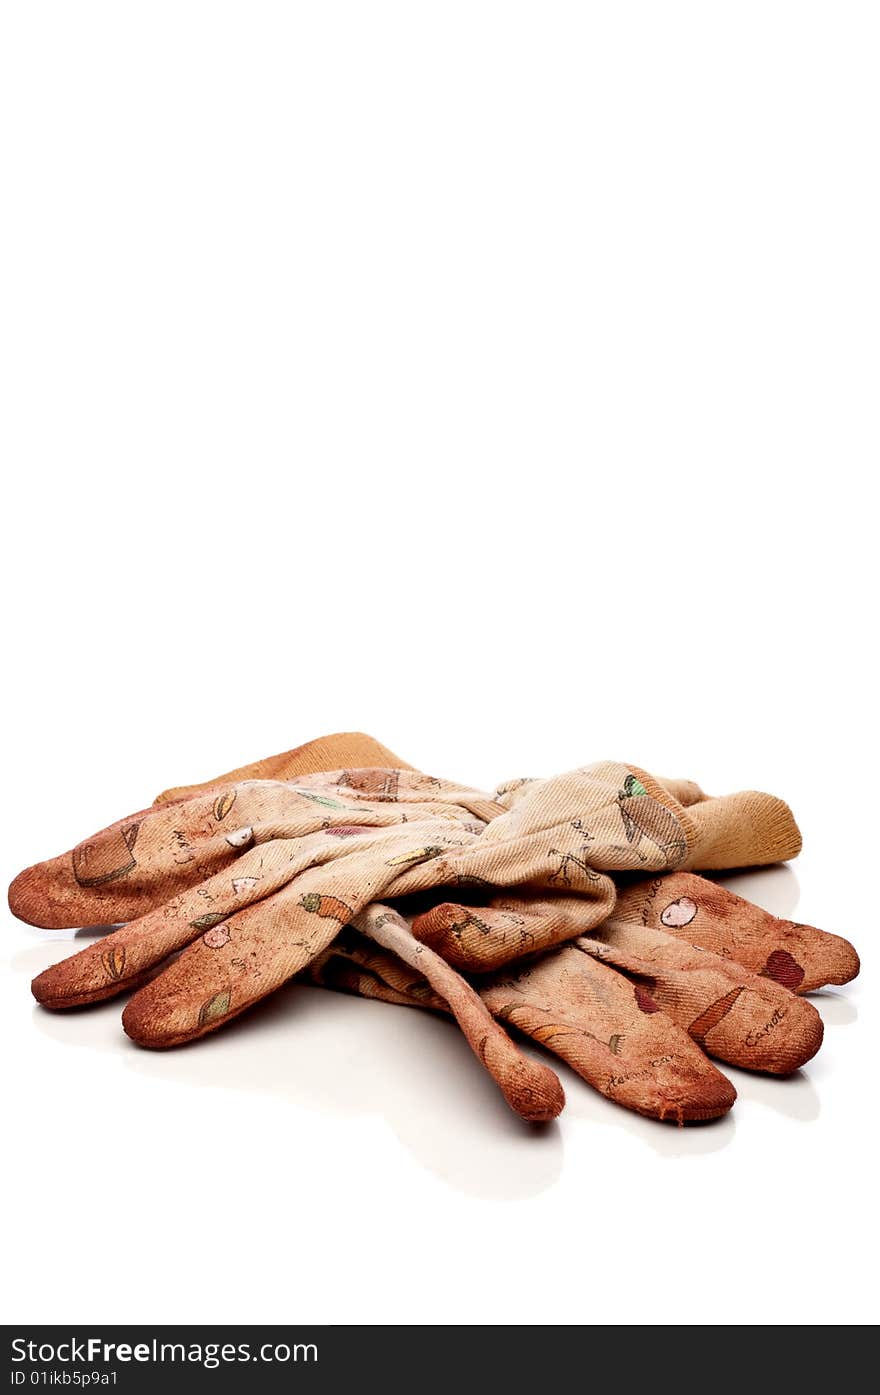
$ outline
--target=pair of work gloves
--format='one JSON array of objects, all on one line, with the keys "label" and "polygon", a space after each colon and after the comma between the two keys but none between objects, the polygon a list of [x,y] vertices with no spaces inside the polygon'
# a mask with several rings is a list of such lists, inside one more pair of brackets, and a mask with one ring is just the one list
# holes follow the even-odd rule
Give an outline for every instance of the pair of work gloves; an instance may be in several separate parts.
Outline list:
[{"label": "pair of work gloves", "polygon": [[10,887],[10,909],[28,923],[49,928],[128,923],[35,979],[33,993],[48,1008],[77,1007],[135,989],[123,1013],[124,1029],[139,1045],[162,1048],[188,1042],[227,1022],[295,976],[363,996],[450,1013],[514,1110],[529,1121],[554,1118],[565,1104],[561,1083],[549,1066],[523,1053],[506,1029],[511,1026],[553,1052],[604,1095],[643,1115],[680,1122],[716,1118],[731,1109],[736,1091],[708,1056],[748,1069],[786,1075],[810,1060],[822,1042],[822,1019],[802,994],[823,985],[847,983],[858,971],[858,956],[846,940],[805,925],[781,921],[693,872],[774,863],[798,854],[801,839],[789,807],[772,796],[751,792],[713,799],[689,781],[658,780],[639,768],[607,761],[548,780],[516,780],[488,794],[422,774],[366,735],[329,736],[200,785],[172,790],[63,855],[22,871]]}]

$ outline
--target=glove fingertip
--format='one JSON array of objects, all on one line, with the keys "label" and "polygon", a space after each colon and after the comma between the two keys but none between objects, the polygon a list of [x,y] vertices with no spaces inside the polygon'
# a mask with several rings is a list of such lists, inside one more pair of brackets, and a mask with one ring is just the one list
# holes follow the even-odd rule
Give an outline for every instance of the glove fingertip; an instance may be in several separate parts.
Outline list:
[{"label": "glove fingertip", "polygon": [[130,999],[122,1012],[122,1024],[124,1032],[136,1045],[150,1049],[160,1049],[174,1043],[169,1041],[167,1028],[144,992],[138,992]]},{"label": "glove fingertip", "polygon": [[561,1113],[565,1104],[565,1095],[561,1082],[551,1068],[530,1061],[529,1067],[511,1074],[501,1086],[506,1100],[513,1110],[528,1122],[536,1123],[549,1122]]},{"label": "glove fingertip", "polygon": [[851,942],[841,936],[833,935],[829,937],[832,942],[827,951],[828,971],[827,983],[838,986],[851,982],[859,975],[861,967],[859,954]]},{"label": "glove fingertip", "polygon": [[64,1006],[64,996],[59,990],[61,986],[58,981],[58,965],[53,965],[42,972],[31,981],[31,990],[35,999],[41,1006],[49,1008]]},{"label": "glove fingertip", "polygon": [[43,864],[37,864],[23,870],[14,879],[8,888],[8,903],[10,911],[16,918],[39,928],[62,928],[55,924],[47,898],[47,880]]}]

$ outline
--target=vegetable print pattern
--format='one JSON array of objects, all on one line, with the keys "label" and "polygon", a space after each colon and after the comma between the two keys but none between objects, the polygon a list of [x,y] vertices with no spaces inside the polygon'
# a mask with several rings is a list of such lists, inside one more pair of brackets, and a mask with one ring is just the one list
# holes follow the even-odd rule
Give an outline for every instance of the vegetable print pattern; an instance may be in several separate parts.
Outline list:
[{"label": "vegetable print pattern", "polygon": [[[689,813],[656,780],[639,770],[607,761],[548,781],[513,781],[489,796],[405,769],[351,766],[324,774],[296,773],[295,780],[242,780],[147,811],[111,826],[65,856],[26,870],[11,888],[12,908],[37,924],[131,923],[39,977],[34,992],[50,1007],[77,1005],[138,987],[123,1016],[127,1032],[144,1045],[173,1045],[212,1030],[299,972],[385,1000],[451,1011],[513,1108],[530,1119],[550,1118],[563,1106],[560,1085],[548,1067],[525,1058],[496,1021],[503,1019],[558,1053],[610,1098],[658,1118],[708,1118],[729,1108],[733,1090],[699,1048],[757,1069],[789,1070],[816,1049],[815,1011],[789,991],[815,980],[822,956],[805,927],[793,927],[784,943],[753,936],[761,958],[747,969],[697,942],[715,926],[700,879],[667,871],[694,853],[696,841]],[[460,886],[486,905],[460,909],[447,902],[412,925],[379,899]],[[641,885],[640,928],[610,914],[616,893],[610,874],[640,869],[655,875]],[[485,971],[476,988],[456,971],[455,963]],[[487,972],[524,955],[534,956],[516,971]]]}]

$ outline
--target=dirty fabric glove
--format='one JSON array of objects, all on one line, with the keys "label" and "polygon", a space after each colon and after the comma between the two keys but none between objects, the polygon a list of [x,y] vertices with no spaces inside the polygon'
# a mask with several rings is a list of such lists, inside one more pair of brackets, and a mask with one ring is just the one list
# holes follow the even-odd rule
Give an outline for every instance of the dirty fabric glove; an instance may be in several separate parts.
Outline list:
[{"label": "dirty fabric glove", "polygon": [[[548,781],[523,782],[500,801],[411,770],[372,768],[303,775],[299,781],[242,781],[183,798],[121,820],[67,854],[24,871],[9,890],[12,912],[34,924],[53,927],[133,920],[132,924],[40,976],[33,987],[39,1000],[53,1007],[80,1005],[133,986],[167,956],[198,942],[132,1000],[125,1016],[129,1033],[147,1044],[170,1045],[200,1034],[270,992],[326,948],[339,928],[373,900],[442,885],[483,891],[518,885],[554,888],[560,879],[584,901],[582,929],[605,920],[616,898],[609,872],[640,866],[649,871],[700,862],[702,843],[716,857],[726,801],[706,801],[718,806],[718,819],[700,825],[652,776],[608,761]],[[772,800],[767,826],[754,825],[748,847],[737,832],[736,862],[771,860],[789,853],[799,837],[785,805]],[[556,942],[561,930],[544,922],[543,934],[554,938],[527,942],[534,947]]]},{"label": "dirty fabric glove", "polygon": [[674,872],[660,878],[641,880],[619,890],[613,918],[621,927],[632,924],[663,931],[738,964],[797,993],[806,993],[827,985],[843,985],[857,976],[860,966],[857,952],[846,938],[778,917],[712,881],[688,872]]},{"label": "dirty fabric glove", "polygon": [[[605,1096],[644,1115],[680,1122],[718,1117],[733,1105],[736,1090],[706,1055],[749,1069],[787,1075],[810,1059],[822,1041],[822,1022],[814,1007],[789,990],[798,972],[800,990],[850,980],[858,971],[858,957],[847,941],[807,926],[792,926],[693,874],[674,874],[638,883],[621,897],[621,907],[601,928],[503,973],[474,980],[490,1013],[553,1051]],[[393,1003],[448,1010],[437,987],[418,973],[418,963],[394,957],[348,929],[309,969],[312,982]],[[763,966],[759,972],[702,947],[713,938],[726,956],[745,937],[751,964]],[[545,901],[521,899],[516,912],[524,923],[554,913]],[[355,924],[362,930],[380,910],[372,906]],[[675,928],[668,931],[642,921],[647,906],[649,916]],[[475,913],[460,906],[462,916]]]},{"label": "dirty fabric glove", "polygon": [[[661,873],[676,867],[706,870],[767,865],[794,857],[801,849],[801,836],[788,805],[771,795],[752,790],[712,799],[691,781],[655,780],[641,772],[605,762],[589,768],[605,790],[601,824],[586,811],[557,826],[558,840],[546,846],[547,871],[540,883],[554,894],[538,903],[532,893],[525,900],[508,894],[488,898],[478,884],[470,888],[472,894],[437,904],[413,921],[413,933],[458,968],[482,972],[500,967],[539,948],[569,940],[600,922],[585,919],[583,896],[597,877],[596,867],[607,867],[617,875],[648,870],[652,863]],[[546,797],[546,781],[519,780],[500,787],[495,798],[510,811],[509,827],[521,816],[529,818]],[[554,788],[576,777],[577,772],[553,782]],[[494,838],[500,822],[487,829],[487,838]],[[476,910],[461,900],[482,902]]]},{"label": "dirty fabric glove", "polygon": [[[596,922],[581,893],[570,894],[575,878],[591,877],[589,830],[578,840],[584,820],[575,817],[569,830],[576,837],[566,850],[548,849],[555,865],[545,878],[550,894],[542,898],[532,890],[526,898],[505,894],[486,900],[484,887],[459,877],[458,896],[472,895],[475,905],[438,901],[412,922],[415,935],[460,969],[487,971],[584,933]],[[787,805],[770,795],[749,791],[713,800],[693,781],[661,778],[658,782],[688,814],[693,831],[690,863],[705,868],[765,865],[796,856],[802,847],[799,831]],[[157,804],[222,787],[224,782],[268,778],[291,780],[308,773],[345,766],[386,766],[414,770],[378,741],[362,733],[338,733],[246,765],[211,781],[174,788],[156,797]],[[746,943],[752,932],[757,953],[763,941],[766,912],[689,873],[681,872],[669,877],[635,883],[629,891],[617,890],[617,912],[624,918],[644,916],[643,904],[651,887],[666,886],[686,903],[688,888],[700,887],[702,906],[711,904],[727,931],[725,940],[714,929],[702,945],[758,971],[762,968]],[[657,809],[634,775],[628,775],[616,795],[620,824],[627,843],[635,846],[635,865],[645,857],[638,849],[644,838],[663,839],[664,829],[674,848],[678,827],[667,811]],[[520,779],[501,785],[494,796],[502,807],[510,807],[539,781]],[[678,913],[667,908],[656,910],[664,928],[673,930]],[[786,924],[786,940],[798,939],[797,932],[810,929]],[[827,971],[827,935],[820,951],[821,972]],[[852,947],[840,940],[845,964]]]},{"label": "dirty fabric glove", "polygon": [[[750,790],[718,798],[708,797],[694,781],[648,777],[652,788],[659,786],[671,799],[672,810],[686,809],[691,841],[684,864],[705,870],[764,865],[796,856],[801,848],[800,834],[789,807],[780,798]],[[415,769],[375,739],[363,733],[337,733],[254,762],[205,782],[172,788],[155,797],[159,805],[238,781],[259,779],[292,780],[305,773],[360,767]],[[632,848],[631,864],[636,868],[645,863],[644,841],[669,839],[669,865],[676,864],[681,839],[675,822],[653,809],[649,792],[634,773],[623,772],[623,784],[616,794],[623,835]],[[499,786],[494,796],[501,808],[510,808],[546,780],[516,779]],[[572,873],[584,852],[575,845],[562,855],[551,883],[559,890],[572,885]],[[577,820],[572,820],[572,831],[578,832]]]},{"label": "dirty fabric glove", "polygon": [[[523,955],[570,938],[590,928],[582,893],[565,896],[577,881],[592,876],[590,853],[591,832],[577,816],[566,831],[566,849],[548,849],[554,864],[544,880],[552,895],[538,903],[533,892],[527,899],[527,919],[520,914],[520,900],[504,895],[485,901],[485,886],[460,874],[457,883],[460,896],[472,893],[480,902],[480,909],[441,901],[413,922],[416,935],[458,967],[483,971],[502,966]],[[770,795],[751,790],[717,799],[709,796],[693,781],[661,778],[656,782],[687,814],[692,837],[686,863],[706,869],[764,865],[797,856],[801,847],[800,832],[786,803]],[[305,773],[347,766],[388,766],[414,770],[375,739],[361,733],[334,734],[244,766],[211,781],[173,788],[156,797],[156,805],[222,787],[224,782],[268,778],[291,780]],[[645,863],[644,842],[669,840],[665,861],[671,865],[680,851],[679,825],[668,809],[659,809],[633,773],[627,773],[616,796],[622,834],[632,850],[631,864]],[[510,808],[542,781],[517,779],[500,786],[494,795],[500,807]]]},{"label": "dirty fabric glove", "polygon": [[[619,888],[613,920],[597,938],[607,947],[583,946],[580,953],[614,955],[623,963],[623,939],[627,922],[662,930],[723,957],[720,964],[664,941],[630,934],[629,979],[561,951],[510,979],[479,980],[493,1009],[552,1045],[604,1093],[648,1115],[703,1119],[724,1111],[734,1101],[733,1087],[682,1034],[683,1030],[717,1056],[748,1067],[783,1073],[809,1058],[821,1038],[821,1024],[812,1009],[792,1008],[766,984],[750,985],[730,964],[802,992],[825,983],[845,983],[858,972],[858,957],[845,939],[784,921],[690,872],[675,872]],[[414,936],[456,965],[479,969],[496,968],[548,944],[577,939],[593,920],[580,894],[568,894],[574,872],[588,873],[587,847],[558,856],[558,867],[546,880],[561,891],[494,896],[487,904],[439,903],[413,921]],[[702,830],[701,864],[767,863],[797,854],[801,840],[787,807],[770,796],[748,792],[719,801],[711,799],[692,781],[661,781]],[[412,955],[413,931],[382,908],[370,907],[356,921],[363,931],[378,921],[396,928],[398,958],[346,931],[312,967],[313,980],[387,1001],[447,1007]],[[644,802],[644,792],[632,778],[618,792],[620,817],[628,843],[662,835],[665,816]],[[480,1040],[481,1018],[454,1012],[472,1044]],[[514,781],[498,790],[498,800],[511,804],[533,781]],[[274,769],[283,773],[303,748],[272,758]],[[650,970],[658,957],[663,971],[660,979]],[[646,1010],[661,1001],[665,1012]],[[510,983],[519,994],[511,1005]]]},{"label": "dirty fabric glove", "polygon": [[[375,933],[378,941],[404,956],[414,953],[420,957],[420,969],[444,992],[448,1010],[456,1015],[467,1039],[489,1072],[493,1075],[512,1108],[529,1120],[553,1117],[565,1101],[557,1079],[548,1068],[523,1056],[466,982],[414,940],[406,927],[404,936],[378,923]],[[362,733],[343,733],[317,739],[275,758],[258,762],[223,778],[268,778],[273,770],[281,769],[288,780],[347,763],[354,768],[344,773],[347,780],[369,789],[374,797],[386,802],[399,788],[399,777],[386,769],[359,769],[377,761],[393,761],[398,769],[412,769],[380,743]],[[132,977],[125,972],[127,935],[107,939],[87,953],[60,966],[62,982],[53,984],[52,970],[35,984],[37,995],[61,991],[67,994],[56,1006],[97,1000],[136,985],[150,975],[150,970]],[[80,888],[75,905],[81,919],[104,918],[121,913],[115,852],[109,865]],[[183,795],[214,790],[212,811],[226,816],[231,810],[228,790],[215,781],[165,793],[155,803],[179,802]],[[223,947],[229,933],[226,924],[209,924],[202,938],[207,945]],[[126,905],[131,897],[143,895],[148,902],[155,899],[150,888],[130,888],[122,894]],[[127,876],[129,858],[123,859],[122,876]],[[56,902],[55,917],[66,918]],[[110,849],[119,848],[117,839],[109,840]],[[161,961],[151,972],[162,968]]]},{"label": "dirty fabric glove", "polygon": [[[656,869],[733,856],[736,862],[772,860],[796,852],[800,837],[785,805],[760,795],[745,838],[730,812],[738,799],[717,802],[713,820],[693,820],[669,789],[637,769],[605,763],[550,781],[513,782],[496,801],[404,767],[358,767],[315,774],[331,754],[362,760],[371,739],[344,733],[258,764],[262,770],[305,771],[297,782],[247,780],[216,784],[199,795],[178,791],[157,809],[122,820],[63,857],[27,870],[13,883],[9,903],[21,917],[46,926],[100,924],[134,917],[133,923],[39,977],[33,991],[49,1007],[78,1006],[145,983],[125,1011],[126,1030],[145,1046],[173,1045],[208,1032],[284,982],[330,944],[341,924],[365,910],[380,942],[405,957],[423,953],[420,970],[457,1014],[469,1039],[501,1084],[512,1106],[528,1117],[549,1117],[561,1107],[561,1091],[546,1068],[531,1067],[495,1027],[486,1033],[487,1013],[465,981],[451,978],[448,967],[368,909],[376,895],[403,895],[441,883],[462,893],[520,884],[577,889],[578,931],[602,922],[614,904],[615,888],[605,871],[644,865]],[[531,916],[532,929],[516,926],[514,953],[531,952],[573,934],[564,916]],[[678,781],[675,791],[692,803],[703,799],[697,787]],[[164,960],[188,946],[178,959],[155,977]]]},{"label": "dirty fabric glove", "polygon": [[40,1000],[52,1006],[75,1005],[105,997],[132,985],[166,956],[198,942],[132,1000],[126,1025],[134,1035],[159,1045],[189,1039],[257,1000],[306,964],[363,905],[404,877],[414,889],[432,884],[447,855],[472,845],[497,809],[487,797],[411,771],[358,771],[302,776],[298,782],[248,781],[173,802],[117,822],[63,856],[24,871],[10,887],[10,906],[23,920],[50,927],[131,921],[99,943],[46,971],[33,985]]}]

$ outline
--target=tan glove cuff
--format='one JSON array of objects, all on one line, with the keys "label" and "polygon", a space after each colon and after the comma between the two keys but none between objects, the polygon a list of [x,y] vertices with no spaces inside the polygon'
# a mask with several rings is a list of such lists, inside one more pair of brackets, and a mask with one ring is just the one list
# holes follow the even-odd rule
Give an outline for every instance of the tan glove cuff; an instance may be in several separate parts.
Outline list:
[{"label": "tan glove cuff", "polygon": [[787,860],[799,855],[802,845],[802,837],[791,810],[783,800],[764,792],[746,791],[720,797],[709,797],[693,782],[681,780],[657,780],[642,770],[637,770],[639,777],[652,795],[676,811],[686,836],[687,852],[677,867],[689,870],[715,870],[766,865]]},{"label": "tan glove cuff", "polygon": [[372,737],[360,732],[347,732],[320,737],[299,747],[246,765],[202,783],[171,788],[156,797],[154,804],[163,804],[200,792],[217,784],[251,780],[288,780],[302,775],[347,768],[371,768],[410,769],[414,768]]},{"label": "tan glove cuff", "polygon": [[790,808],[784,801],[766,793],[746,791],[719,798],[709,798],[689,805],[687,813],[694,835],[688,837],[688,850],[680,868],[707,870],[764,865],[787,860],[798,855],[802,846],[801,834]]}]

